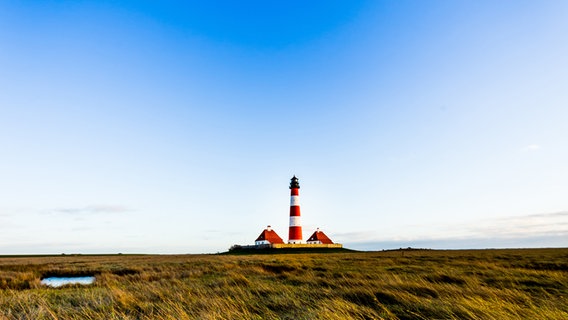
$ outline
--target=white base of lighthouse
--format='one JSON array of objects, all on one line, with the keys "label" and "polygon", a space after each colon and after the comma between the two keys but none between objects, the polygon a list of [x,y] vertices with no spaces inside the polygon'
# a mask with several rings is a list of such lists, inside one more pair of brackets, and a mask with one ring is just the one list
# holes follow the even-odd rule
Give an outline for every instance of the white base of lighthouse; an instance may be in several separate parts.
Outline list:
[{"label": "white base of lighthouse", "polygon": [[301,244],[304,242],[301,240],[290,240],[289,239],[288,244]]}]

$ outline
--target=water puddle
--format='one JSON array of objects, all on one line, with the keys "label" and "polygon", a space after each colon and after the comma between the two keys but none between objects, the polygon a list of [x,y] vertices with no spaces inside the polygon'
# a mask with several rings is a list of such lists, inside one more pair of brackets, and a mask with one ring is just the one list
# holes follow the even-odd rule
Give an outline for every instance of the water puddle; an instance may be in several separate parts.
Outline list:
[{"label": "water puddle", "polygon": [[83,276],[79,277],[50,277],[42,279],[41,282],[44,286],[45,285],[52,287],[60,287],[64,285],[71,284],[76,284],[87,285],[91,284],[95,281],[95,277],[93,276]]}]

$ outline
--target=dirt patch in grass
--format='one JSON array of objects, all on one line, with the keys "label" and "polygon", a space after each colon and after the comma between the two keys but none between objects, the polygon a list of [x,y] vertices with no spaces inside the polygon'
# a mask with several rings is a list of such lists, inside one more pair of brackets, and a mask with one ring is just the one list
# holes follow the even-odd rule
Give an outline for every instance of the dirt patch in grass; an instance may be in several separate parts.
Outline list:
[{"label": "dirt patch in grass", "polygon": [[432,283],[440,283],[458,285],[464,285],[466,282],[463,278],[451,275],[445,274],[439,274],[435,275],[430,275],[424,278],[428,281]]},{"label": "dirt patch in grass", "polygon": [[369,292],[361,290],[355,290],[350,292],[343,294],[343,298],[348,301],[356,304],[362,306],[368,307],[376,310],[380,310],[379,301],[376,296]]},{"label": "dirt patch in grass", "polygon": [[288,265],[280,264],[278,265],[264,264],[260,267],[262,267],[262,269],[268,272],[276,274],[281,274],[286,272],[290,272],[298,270],[296,267]]},{"label": "dirt patch in grass", "polygon": [[140,274],[140,271],[135,269],[131,269],[125,268],[126,269],[122,269],[112,270],[111,273],[115,275],[122,276],[135,275]]},{"label": "dirt patch in grass", "polygon": [[387,292],[382,292],[380,291],[375,293],[375,297],[381,304],[390,305],[399,305],[404,304],[404,301],[399,300],[394,294]]}]

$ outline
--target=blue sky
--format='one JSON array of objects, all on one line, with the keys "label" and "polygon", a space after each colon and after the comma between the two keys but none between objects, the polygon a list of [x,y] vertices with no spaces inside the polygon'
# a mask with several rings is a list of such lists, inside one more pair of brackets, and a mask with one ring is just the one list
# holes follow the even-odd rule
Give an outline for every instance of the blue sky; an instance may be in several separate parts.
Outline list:
[{"label": "blue sky", "polygon": [[299,178],[305,239],[319,226],[334,240],[354,249],[375,250],[404,247],[461,248],[568,246],[568,42],[568,3],[561,1],[256,1],[191,3],[179,1],[1,1],[0,10],[0,253],[142,252],[147,253],[192,253],[224,251],[233,244],[251,244],[267,224],[287,239],[289,180],[295,173]]}]

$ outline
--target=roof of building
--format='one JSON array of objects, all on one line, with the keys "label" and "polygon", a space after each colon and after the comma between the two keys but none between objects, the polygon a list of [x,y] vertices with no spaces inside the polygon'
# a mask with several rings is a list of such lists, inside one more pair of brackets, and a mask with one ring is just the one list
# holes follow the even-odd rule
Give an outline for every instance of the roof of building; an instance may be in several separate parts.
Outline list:
[{"label": "roof of building", "polygon": [[323,244],[333,244],[332,240],[328,237],[321,231],[318,229],[309,237],[307,241],[319,241]]},{"label": "roof of building", "polygon": [[273,229],[268,228],[263,231],[255,241],[261,241],[265,240],[272,244],[283,244],[284,242],[277,234]]}]

